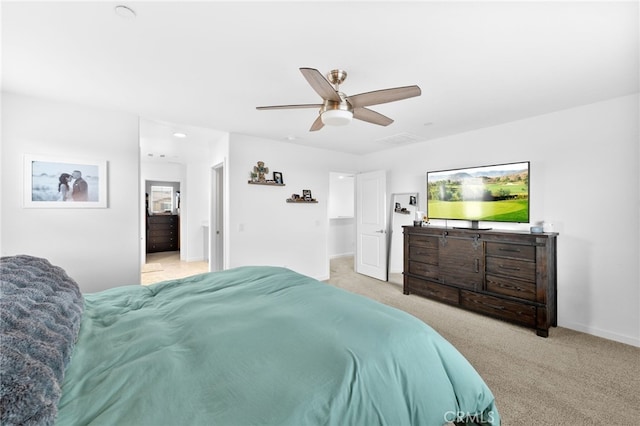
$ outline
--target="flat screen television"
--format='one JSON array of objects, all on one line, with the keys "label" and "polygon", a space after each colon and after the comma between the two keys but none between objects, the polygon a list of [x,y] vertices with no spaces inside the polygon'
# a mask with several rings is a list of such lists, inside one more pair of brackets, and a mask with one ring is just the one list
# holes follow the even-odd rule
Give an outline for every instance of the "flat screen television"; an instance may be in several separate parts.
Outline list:
[{"label": "flat screen television", "polygon": [[530,201],[529,182],[530,162],[520,162],[427,172],[427,215],[429,219],[460,220],[471,221],[471,229],[491,229],[489,228],[479,228],[479,221],[523,223],[529,223]]}]

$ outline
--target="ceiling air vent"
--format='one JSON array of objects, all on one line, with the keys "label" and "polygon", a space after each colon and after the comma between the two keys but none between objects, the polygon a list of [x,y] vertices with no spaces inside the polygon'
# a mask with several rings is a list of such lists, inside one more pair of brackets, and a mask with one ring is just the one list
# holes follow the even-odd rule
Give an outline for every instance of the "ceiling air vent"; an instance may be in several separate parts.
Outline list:
[{"label": "ceiling air vent", "polygon": [[392,146],[401,146],[423,141],[425,140],[423,137],[405,132],[379,139],[374,142],[376,142]]}]

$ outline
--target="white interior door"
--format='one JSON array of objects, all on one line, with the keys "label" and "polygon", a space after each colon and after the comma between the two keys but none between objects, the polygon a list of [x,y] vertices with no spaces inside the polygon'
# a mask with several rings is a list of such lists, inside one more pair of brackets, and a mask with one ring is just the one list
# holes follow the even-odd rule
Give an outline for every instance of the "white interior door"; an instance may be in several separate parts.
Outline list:
[{"label": "white interior door", "polygon": [[356,245],[355,268],[356,272],[384,281],[387,281],[387,225],[386,214],[387,210],[386,195],[386,171],[376,171],[356,175]]}]

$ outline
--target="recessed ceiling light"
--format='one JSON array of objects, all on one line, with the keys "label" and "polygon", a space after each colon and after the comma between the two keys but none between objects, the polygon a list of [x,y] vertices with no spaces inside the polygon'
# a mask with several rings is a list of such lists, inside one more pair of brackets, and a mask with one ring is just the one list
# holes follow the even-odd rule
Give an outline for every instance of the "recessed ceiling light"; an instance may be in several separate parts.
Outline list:
[{"label": "recessed ceiling light", "polygon": [[127,19],[133,19],[137,16],[134,10],[126,6],[122,5],[119,5],[114,8],[116,14],[121,17]]},{"label": "recessed ceiling light", "polygon": [[180,132],[177,132],[173,133],[173,136],[179,138],[185,138],[187,135],[184,133]]}]

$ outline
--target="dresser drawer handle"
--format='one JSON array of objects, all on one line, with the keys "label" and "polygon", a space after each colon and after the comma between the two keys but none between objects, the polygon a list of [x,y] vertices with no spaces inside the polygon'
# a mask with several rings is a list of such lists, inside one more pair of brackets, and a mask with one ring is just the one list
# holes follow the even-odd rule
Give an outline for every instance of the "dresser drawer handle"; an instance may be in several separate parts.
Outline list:
[{"label": "dresser drawer handle", "polygon": [[499,267],[502,269],[514,271],[520,271],[521,269],[517,267],[511,267],[500,264],[499,263]]},{"label": "dresser drawer handle", "polygon": [[500,310],[504,310],[506,308],[502,306],[495,305],[484,303],[484,305],[494,309]]},{"label": "dresser drawer handle", "polygon": [[519,292],[525,291],[523,288],[515,286],[500,284],[499,287],[505,289],[509,290],[513,290]]}]

